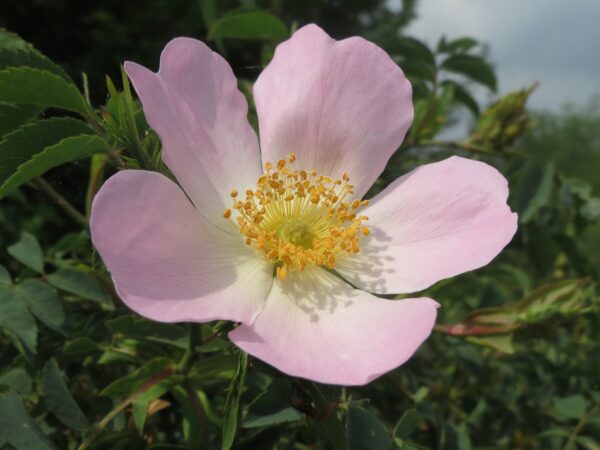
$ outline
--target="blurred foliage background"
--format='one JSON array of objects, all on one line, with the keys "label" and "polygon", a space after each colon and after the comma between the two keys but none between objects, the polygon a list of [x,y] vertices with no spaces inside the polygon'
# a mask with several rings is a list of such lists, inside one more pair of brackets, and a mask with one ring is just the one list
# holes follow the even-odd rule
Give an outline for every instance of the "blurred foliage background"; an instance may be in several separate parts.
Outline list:
[{"label": "blurred foliage background", "polygon": [[[591,97],[588,105],[566,107],[561,113],[527,110],[527,101],[535,85],[497,97],[493,104],[480,104],[472,94],[477,85],[495,94],[498,80],[481,43],[470,37],[443,37],[433,48],[405,33],[406,27],[416,16],[416,0],[404,0],[400,12],[392,12],[384,0],[264,0],[173,0],[84,2],[75,0],[3,1],[0,44],[0,448],[25,449],[271,449],[578,449],[600,450],[600,327],[597,284],[600,264],[600,99]],[[90,201],[104,179],[121,168],[149,167],[160,171],[159,146],[119,69],[125,59],[157,68],[160,51],[173,36],[186,35],[202,39],[227,58],[240,80],[240,89],[250,96],[252,82],[271,58],[274,48],[298,27],[314,21],[337,39],[358,34],[381,45],[402,67],[414,86],[415,121],[407,137],[370,195],[415,166],[457,154],[491,163],[509,178],[511,205],[520,216],[520,230],[508,248],[488,267],[439,283],[423,293],[442,303],[436,332],[407,364],[364,387],[342,389],[286,377],[260,362],[240,354],[225,338],[228,324],[159,324],[138,317],[123,307],[99,258],[92,249],[87,228]],[[446,132],[466,123],[472,124],[460,140],[445,140]]]}]

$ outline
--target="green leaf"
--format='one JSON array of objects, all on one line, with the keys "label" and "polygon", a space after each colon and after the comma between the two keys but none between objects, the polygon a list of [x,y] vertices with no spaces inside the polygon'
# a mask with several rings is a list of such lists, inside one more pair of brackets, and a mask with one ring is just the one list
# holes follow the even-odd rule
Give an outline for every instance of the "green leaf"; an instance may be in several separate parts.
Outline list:
[{"label": "green leaf", "polygon": [[435,67],[436,64],[434,55],[426,44],[417,39],[406,36],[401,36],[390,43],[392,51],[408,61],[418,60],[431,67]]},{"label": "green leaf", "polygon": [[374,414],[367,410],[351,404],[348,409],[346,417],[346,433],[348,450],[385,450],[390,448],[392,443],[389,431],[385,426]]},{"label": "green leaf", "polygon": [[18,104],[7,102],[0,102],[0,137],[2,137],[8,133],[18,128],[27,122],[31,120],[41,112],[43,108],[35,105],[25,104]]},{"label": "green leaf", "polygon": [[0,422],[1,426],[0,433],[8,442],[18,450],[54,450],[56,447],[44,434],[26,411],[20,398],[12,390],[0,395]]},{"label": "green leaf", "polygon": [[217,17],[216,4],[216,0],[202,0],[202,17],[205,25],[208,30],[215,21],[216,21]]},{"label": "green leaf", "polygon": [[542,176],[537,180],[538,184],[534,194],[530,198],[525,209],[522,212],[519,217],[519,221],[522,223],[526,223],[532,220],[539,211],[542,208],[547,205],[551,197],[552,189],[554,185],[554,179],[555,171],[553,162],[548,162],[543,169]]},{"label": "green leaf", "polygon": [[44,399],[50,410],[62,423],[78,431],[82,431],[88,428],[89,424],[87,419],[73,398],[64,382],[61,372],[55,359],[50,359],[45,367],[43,375]]},{"label": "green leaf", "polygon": [[161,397],[173,387],[174,383],[174,379],[166,379],[153,386],[142,394],[132,403],[132,413],[135,424],[140,433],[142,433],[144,428],[148,413],[148,407],[150,402]]},{"label": "green leaf", "polygon": [[590,310],[594,296],[594,287],[590,285],[589,281],[585,279],[569,279],[554,283],[551,283],[541,286],[518,302],[517,307],[519,312],[518,320],[525,323],[538,323],[548,319],[554,315],[566,316],[573,315],[578,315]]},{"label": "green leaf", "polygon": [[222,443],[221,450],[228,450],[232,447],[238,427],[239,411],[241,395],[244,388],[248,363],[248,354],[240,350],[239,355],[238,366],[235,374],[228,389],[224,410],[224,423],[222,431]]},{"label": "green leaf", "polygon": [[85,134],[93,134],[93,130],[88,125],[81,121],[70,118],[52,118],[45,120],[38,120],[24,125],[20,128],[4,136],[0,143],[0,186],[18,170],[18,168],[32,159],[36,154],[70,136]]},{"label": "green leaf", "polygon": [[83,358],[83,357],[100,351],[98,347],[97,342],[93,340],[88,337],[80,337],[66,343],[63,349],[62,354],[63,358],[66,357],[72,357]]},{"label": "green leaf", "polygon": [[108,145],[103,139],[96,135],[89,135],[84,135],[67,137],[56,144],[48,147],[34,156],[27,162],[18,167],[16,172],[5,181],[0,188],[0,199],[12,190],[53,168],[72,161],[88,157],[96,153],[102,153],[108,151]]},{"label": "green leaf", "polygon": [[39,273],[44,273],[44,259],[42,250],[36,238],[32,235],[26,232],[21,234],[21,239],[16,243],[7,248],[8,253],[24,265],[34,270]]},{"label": "green leaf", "polygon": [[32,382],[26,370],[21,367],[16,367],[7,371],[0,376],[0,386],[11,388],[21,395],[27,395],[31,393],[32,389]]},{"label": "green leaf", "polygon": [[60,66],[56,64],[36,50],[32,48],[27,50],[21,49],[16,49],[0,48],[0,70],[12,67],[28,67],[47,71],[57,75],[69,82],[72,83],[72,81],[65,71]]},{"label": "green leaf", "polygon": [[290,397],[292,388],[288,380],[281,378],[277,378],[268,386],[266,390],[262,393],[248,406],[248,410],[241,426],[248,428],[261,427],[302,420],[304,415],[290,406]]},{"label": "green leaf", "polygon": [[442,68],[465,76],[472,80],[488,87],[495,92],[497,88],[497,81],[496,76],[491,66],[480,57],[462,54],[449,56],[441,65]]},{"label": "green leaf", "polygon": [[122,397],[130,395],[141,389],[147,384],[152,386],[157,383],[150,383],[155,379],[161,377],[166,378],[174,373],[175,369],[175,364],[171,359],[163,357],[158,357],[146,363],[142,366],[125,376],[115,381],[101,391],[100,395],[111,397]]},{"label": "green leaf", "polygon": [[3,28],[0,28],[0,48],[14,49],[18,49],[23,50],[33,49],[33,46],[23,39],[18,35],[7,30]]},{"label": "green leaf", "polygon": [[464,88],[461,84],[451,80],[445,80],[441,85],[451,85],[453,89],[453,94],[454,100],[460,103],[472,112],[474,116],[478,116],[480,112],[479,106],[477,102],[473,97],[468,90]]},{"label": "green leaf", "polygon": [[18,291],[24,301],[33,315],[48,327],[64,333],[65,318],[65,313],[62,302],[56,290],[50,287],[46,283],[36,279],[29,279],[18,285]]},{"label": "green leaf", "polygon": [[103,288],[95,277],[90,273],[78,270],[63,268],[48,276],[47,280],[50,284],[59,289],[82,297],[91,300],[103,303],[110,301],[110,296]]},{"label": "green leaf", "polygon": [[12,285],[12,279],[9,272],[7,270],[4,266],[0,265],[0,285],[4,285],[8,286]]},{"label": "green leaf", "polygon": [[0,286],[0,326],[14,341],[19,350],[28,358],[36,352],[37,332],[37,327],[34,319],[28,310],[24,302],[18,297],[13,289],[4,286]]},{"label": "green leaf", "polygon": [[411,435],[416,429],[421,419],[420,415],[418,413],[415,409],[412,408],[405,411],[395,426],[393,432],[393,436],[400,439],[405,439]]},{"label": "green leaf", "polygon": [[510,354],[514,353],[514,349],[512,339],[512,334],[509,333],[505,334],[501,334],[490,336],[471,336],[466,339],[469,342],[473,344],[491,348],[495,350],[499,351],[503,353]]},{"label": "green leaf", "polygon": [[84,115],[89,114],[90,110],[84,98],[75,86],[60,76],[46,70],[24,67],[14,68],[0,69],[0,101],[6,102],[25,103],[37,105],[44,107],[54,107],[71,111]]},{"label": "green leaf", "polygon": [[274,15],[264,11],[247,11],[245,12],[236,12],[223,16],[214,22],[211,27],[209,33],[208,38],[212,40],[225,39],[267,40],[276,43],[283,41],[288,37],[288,31],[284,23]]},{"label": "green leaf", "polygon": [[113,333],[117,333],[127,337],[170,345],[184,349],[188,349],[189,339],[189,335],[186,330],[174,324],[162,323],[152,321],[131,315],[127,315],[108,321],[106,325]]},{"label": "green leaf", "polygon": [[444,427],[439,448],[442,450],[471,450],[472,446],[468,435],[465,430],[461,427],[457,427],[452,425],[448,425]]},{"label": "green leaf", "polygon": [[560,398],[554,398],[553,402],[557,418],[562,419],[579,419],[584,416],[587,410],[587,402],[585,398],[578,394]]},{"label": "green leaf", "polygon": [[438,43],[438,52],[444,53],[467,52],[479,44],[477,40],[473,38],[469,37],[458,38],[448,41],[447,42],[444,36]]}]

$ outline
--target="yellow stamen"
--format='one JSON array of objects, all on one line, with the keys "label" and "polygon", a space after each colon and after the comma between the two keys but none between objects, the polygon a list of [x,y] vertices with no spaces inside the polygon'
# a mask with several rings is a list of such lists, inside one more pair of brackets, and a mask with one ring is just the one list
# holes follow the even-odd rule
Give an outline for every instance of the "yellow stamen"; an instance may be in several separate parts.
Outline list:
[{"label": "yellow stamen", "polygon": [[283,265],[276,268],[277,277],[278,277],[280,281],[282,281],[286,278],[287,274],[287,270],[285,265]]},{"label": "yellow stamen", "polygon": [[238,226],[246,244],[252,247],[277,268],[276,275],[282,282],[290,271],[303,270],[311,264],[334,270],[336,263],[348,255],[360,252],[359,239],[369,234],[369,228],[365,226],[366,216],[357,214],[357,210],[367,205],[368,201],[352,200],[353,186],[349,183],[350,177],[348,173],[343,173],[340,179],[333,179],[328,176],[318,175],[315,171],[295,170],[291,167],[296,160],[296,156],[291,153],[274,165],[268,162],[264,165],[264,172],[258,179],[256,189],[245,189],[245,200],[239,201],[237,189],[231,191],[233,208],[225,210],[223,217],[229,219],[234,212]]}]

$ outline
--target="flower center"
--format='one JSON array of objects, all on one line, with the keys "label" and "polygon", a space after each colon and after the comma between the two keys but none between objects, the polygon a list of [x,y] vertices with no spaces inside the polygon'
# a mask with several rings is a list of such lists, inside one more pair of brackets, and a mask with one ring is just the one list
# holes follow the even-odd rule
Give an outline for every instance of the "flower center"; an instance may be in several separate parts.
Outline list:
[{"label": "flower center", "polygon": [[277,275],[282,281],[290,270],[304,270],[309,264],[333,269],[336,263],[347,255],[359,252],[359,238],[369,234],[369,229],[362,223],[369,218],[363,215],[357,215],[357,210],[367,205],[369,200],[347,200],[354,192],[347,173],[336,179],[303,170],[291,170],[296,157],[290,153],[286,159],[279,160],[275,166],[267,161],[264,167],[264,174],[258,178],[255,190],[247,189],[243,201],[237,190],[232,190],[231,195],[233,203],[232,208],[225,211],[222,217],[234,221],[231,214],[235,214],[235,222],[248,245],[253,247],[277,267]]}]

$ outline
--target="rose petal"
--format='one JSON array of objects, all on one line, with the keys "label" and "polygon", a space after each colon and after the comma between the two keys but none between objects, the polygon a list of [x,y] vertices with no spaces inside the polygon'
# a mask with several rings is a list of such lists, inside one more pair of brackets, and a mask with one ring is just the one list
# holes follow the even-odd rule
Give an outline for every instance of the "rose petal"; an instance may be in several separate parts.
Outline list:
[{"label": "rose petal", "polygon": [[392,153],[399,147],[412,121],[413,115],[411,86],[400,69],[381,48],[357,36],[337,42],[314,24],[300,29],[288,40],[277,47],[273,60],[261,74],[254,87],[254,95],[259,119],[261,146],[264,161],[278,161],[291,151],[297,154],[296,167],[337,178],[345,171],[349,173],[357,197],[362,197],[383,170]]},{"label": "rose petal", "polygon": [[227,62],[219,55],[213,52],[202,42],[187,38],[176,38],[166,46],[161,56],[160,69],[157,74],[137,64],[130,62],[125,63],[125,68],[141,100],[148,123],[160,136],[163,147],[163,159],[200,212],[217,226],[224,226],[220,216],[230,204],[229,194],[232,188],[243,189],[254,185],[261,172],[259,151],[257,138],[247,119],[247,104],[243,95],[238,91],[236,78]]},{"label": "rose petal", "polygon": [[321,268],[313,267],[301,272],[291,272],[283,282],[275,281],[264,309],[252,325],[243,325],[228,334],[231,340],[242,349],[288,374],[324,383],[344,385],[359,385],[364,384],[405,362],[429,335],[435,322],[437,303],[427,298],[401,300],[397,301],[380,299],[362,291],[354,289],[343,281]]},{"label": "rose petal", "polygon": [[133,310],[150,319],[166,322],[193,321],[200,322],[223,319],[250,323],[262,307],[272,282],[272,267],[256,258],[255,253],[244,246],[239,235],[228,234],[204,221],[179,187],[165,177],[155,172],[127,170],[119,173],[109,179],[94,199],[91,220],[92,239],[112,276],[120,297]]},{"label": "rose petal", "polygon": [[397,180],[375,197],[363,212],[369,217],[368,224],[372,233],[361,240],[359,254],[340,261],[335,269],[355,286],[379,294],[415,292],[427,288],[439,280],[481,267],[489,263],[511,240],[517,228],[517,215],[512,213],[506,202],[508,194],[507,181],[496,169],[484,163],[457,157],[453,157],[440,162],[424,165]]}]

